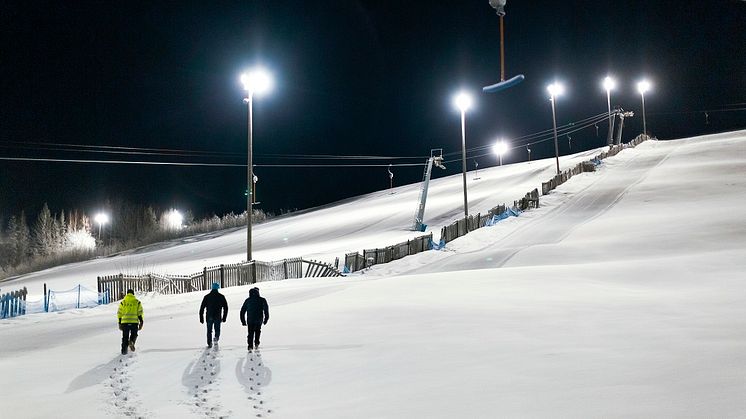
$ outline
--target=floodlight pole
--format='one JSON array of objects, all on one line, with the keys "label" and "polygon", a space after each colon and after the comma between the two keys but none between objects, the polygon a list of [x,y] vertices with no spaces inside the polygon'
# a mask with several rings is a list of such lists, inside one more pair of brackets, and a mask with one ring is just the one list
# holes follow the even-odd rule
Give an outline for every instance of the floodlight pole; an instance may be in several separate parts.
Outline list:
[{"label": "floodlight pole", "polygon": [[559,158],[558,157],[559,153],[558,152],[557,126],[556,123],[555,100],[555,94],[551,94],[550,100],[552,107],[553,126],[554,140],[557,174],[560,174]]},{"label": "floodlight pole", "polygon": [[[467,169],[466,162],[465,137],[465,109],[462,108],[461,111],[462,150],[462,170],[463,188],[464,206],[464,210],[465,220],[468,219],[468,210],[467,187],[466,173]],[[468,230],[468,224],[467,227]]]},{"label": "floodlight pole", "polygon": [[612,115],[610,105],[610,89],[608,88],[606,89],[607,93],[607,103],[608,107],[609,125],[607,142],[607,146],[611,146],[613,141],[612,139],[613,137],[614,122],[612,118]]},{"label": "floodlight pole", "polygon": [[252,261],[252,207],[253,185],[252,149],[253,145],[253,126],[252,115],[253,111],[252,107],[253,101],[253,92],[249,90],[246,100],[248,107],[248,137],[247,166],[247,186],[248,190],[247,197],[247,262]]},{"label": "floodlight pole", "polygon": [[644,99],[644,91],[641,91],[642,106],[643,126],[643,134],[647,135],[646,124],[645,102]]}]

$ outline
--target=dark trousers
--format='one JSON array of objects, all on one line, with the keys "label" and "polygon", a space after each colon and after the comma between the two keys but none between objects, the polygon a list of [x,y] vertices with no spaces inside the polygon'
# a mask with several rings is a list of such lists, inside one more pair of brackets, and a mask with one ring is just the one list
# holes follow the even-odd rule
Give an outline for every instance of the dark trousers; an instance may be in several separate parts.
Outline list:
[{"label": "dark trousers", "polygon": [[260,322],[247,322],[248,332],[247,341],[250,346],[253,342],[255,346],[259,346],[260,340],[261,329],[262,323]]},{"label": "dark trousers", "polygon": [[130,342],[135,343],[138,335],[138,323],[121,323],[122,331],[122,338],[121,349],[122,353],[126,353],[128,346]]},{"label": "dark trousers", "polygon": [[213,328],[214,330],[216,340],[219,340],[221,327],[221,318],[215,318],[207,317],[206,321],[207,327],[207,343],[208,345],[212,344]]}]

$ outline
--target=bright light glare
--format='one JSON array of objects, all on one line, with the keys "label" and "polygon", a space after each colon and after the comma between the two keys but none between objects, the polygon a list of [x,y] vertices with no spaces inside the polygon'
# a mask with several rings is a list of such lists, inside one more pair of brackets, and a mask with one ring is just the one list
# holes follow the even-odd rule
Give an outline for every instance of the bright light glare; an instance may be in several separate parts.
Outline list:
[{"label": "bright light glare", "polygon": [[243,85],[245,90],[252,94],[262,94],[268,92],[273,87],[273,81],[270,73],[261,67],[257,67],[241,75],[240,79]]},{"label": "bright light glare", "polygon": [[547,89],[549,93],[552,98],[562,95],[564,92],[564,86],[561,84],[557,82],[547,85]]},{"label": "bright light glare", "polygon": [[648,80],[644,79],[643,80],[637,83],[637,88],[639,93],[642,94],[646,93],[651,88],[651,84]]},{"label": "bright light glare", "polygon": [[181,229],[183,221],[183,216],[179,211],[174,209],[170,211],[166,214],[166,219],[168,229]]},{"label": "bright light glare", "polygon": [[494,144],[492,149],[493,149],[494,154],[501,156],[505,154],[508,150],[508,148],[507,144],[503,140],[499,140]]},{"label": "bright light glare", "polygon": [[604,89],[608,91],[614,90],[616,86],[616,82],[612,77],[608,76],[604,78],[603,85]]},{"label": "bright light glare", "polygon": [[109,218],[107,214],[103,213],[97,213],[94,218],[95,223],[101,225],[106,224],[109,222]]},{"label": "bright light glare", "polygon": [[471,108],[472,104],[473,104],[473,100],[471,95],[465,92],[459,92],[454,98],[454,105],[462,112],[464,112]]}]

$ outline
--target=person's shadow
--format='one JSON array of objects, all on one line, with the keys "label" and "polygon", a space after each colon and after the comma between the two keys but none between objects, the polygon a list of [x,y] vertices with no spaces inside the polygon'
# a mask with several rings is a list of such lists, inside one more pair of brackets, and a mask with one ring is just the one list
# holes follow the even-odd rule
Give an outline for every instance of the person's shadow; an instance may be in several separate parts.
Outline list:
[{"label": "person's shadow", "polygon": [[112,374],[112,371],[120,365],[121,356],[118,355],[110,361],[104,364],[101,364],[80,375],[71,381],[65,393],[70,393],[91,386],[102,383],[106,378]]},{"label": "person's shadow", "polygon": [[244,387],[245,391],[251,395],[255,394],[260,395],[262,389],[270,384],[272,376],[271,370],[267,367],[262,358],[261,353],[256,352],[246,354],[243,358],[238,360],[235,370],[237,379]]},{"label": "person's shadow", "polygon": [[182,377],[182,383],[188,390],[189,394],[195,394],[199,392],[201,388],[212,384],[216,379],[220,372],[220,360],[218,359],[216,350],[206,349],[203,350],[198,359],[190,362],[184,371]]}]

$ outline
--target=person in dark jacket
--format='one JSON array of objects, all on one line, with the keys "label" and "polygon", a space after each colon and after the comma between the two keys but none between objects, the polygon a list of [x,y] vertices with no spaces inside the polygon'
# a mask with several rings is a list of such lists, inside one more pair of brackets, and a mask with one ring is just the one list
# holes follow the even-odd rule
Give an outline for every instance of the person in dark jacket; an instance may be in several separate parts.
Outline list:
[{"label": "person in dark jacket", "polygon": [[207,312],[207,346],[211,349],[213,341],[212,337],[214,328],[216,345],[219,342],[221,322],[225,322],[227,318],[228,308],[227,302],[224,296],[217,291],[220,287],[218,283],[213,283],[211,292],[204,296],[199,313],[200,323],[204,324],[205,320],[204,313]]},{"label": "person in dark jacket", "polygon": [[260,342],[261,326],[267,324],[269,317],[268,303],[265,298],[259,296],[259,289],[255,287],[249,291],[249,298],[246,299],[241,309],[240,316],[242,325],[248,326],[248,335],[247,337],[248,347],[249,352],[254,348],[258,348]]}]

